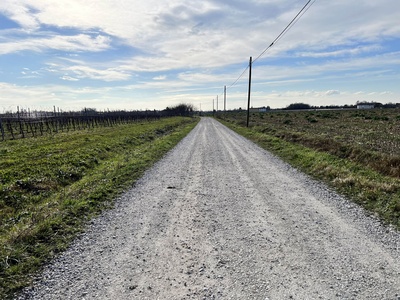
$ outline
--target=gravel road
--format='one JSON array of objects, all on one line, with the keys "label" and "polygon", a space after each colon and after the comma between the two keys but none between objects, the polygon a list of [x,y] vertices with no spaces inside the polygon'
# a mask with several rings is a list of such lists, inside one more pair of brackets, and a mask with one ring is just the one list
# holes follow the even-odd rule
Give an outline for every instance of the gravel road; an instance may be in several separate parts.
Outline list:
[{"label": "gravel road", "polygon": [[326,187],[297,171],[262,149],[210,118],[203,118],[196,128],[174,149],[158,163],[129,191],[118,199],[114,209],[106,212],[90,224],[87,230],[68,250],[49,265],[31,288],[25,290],[17,299],[283,299],[400,299],[400,236],[398,232],[382,225],[375,218],[369,217],[360,208],[334,193]]}]

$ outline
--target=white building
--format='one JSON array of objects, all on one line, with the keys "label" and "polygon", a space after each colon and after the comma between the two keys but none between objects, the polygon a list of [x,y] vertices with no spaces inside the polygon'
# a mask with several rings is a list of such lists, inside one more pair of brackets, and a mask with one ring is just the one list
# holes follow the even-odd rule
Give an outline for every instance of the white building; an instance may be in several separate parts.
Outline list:
[{"label": "white building", "polygon": [[375,108],[375,104],[371,103],[358,103],[357,105],[357,109],[371,109]]}]

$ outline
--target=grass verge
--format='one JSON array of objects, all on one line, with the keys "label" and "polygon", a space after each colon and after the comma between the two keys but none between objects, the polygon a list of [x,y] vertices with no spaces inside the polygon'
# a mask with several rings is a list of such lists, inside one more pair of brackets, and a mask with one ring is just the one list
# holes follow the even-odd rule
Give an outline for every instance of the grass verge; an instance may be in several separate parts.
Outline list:
[{"label": "grass verge", "polygon": [[285,161],[297,168],[313,177],[323,181],[340,193],[347,196],[387,223],[392,224],[400,230],[400,179],[386,176],[373,169],[357,163],[345,158],[341,158],[332,154],[322,151],[315,150],[302,145],[290,142],[284,140],[260,131],[260,128],[247,128],[233,123],[219,120],[230,128],[280,157]]},{"label": "grass verge", "polygon": [[131,186],[152,164],[158,160],[192,130],[197,123],[197,119],[177,117],[148,122],[60,134],[54,136],[11,141],[0,143],[0,239],[0,299],[9,299],[19,290],[30,283],[33,274],[39,270],[43,263],[67,247],[71,240],[82,230],[89,219],[99,214],[102,210],[111,207],[116,196]]}]

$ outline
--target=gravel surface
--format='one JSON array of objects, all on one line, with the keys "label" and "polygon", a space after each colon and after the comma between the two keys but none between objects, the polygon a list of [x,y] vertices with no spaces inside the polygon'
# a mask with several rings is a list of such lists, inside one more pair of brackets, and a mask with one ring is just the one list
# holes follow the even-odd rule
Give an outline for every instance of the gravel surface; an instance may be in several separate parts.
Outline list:
[{"label": "gravel surface", "polygon": [[196,128],[173,150],[150,170],[132,189],[118,199],[114,208],[93,221],[87,229],[68,250],[49,265],[31,288],[25,290],[17,299],[283,299],[400,299],[400,234],[364,213],[362,209],[334,193],[325,186],[302,174],[272,155],[212,119],[203,118]]}]

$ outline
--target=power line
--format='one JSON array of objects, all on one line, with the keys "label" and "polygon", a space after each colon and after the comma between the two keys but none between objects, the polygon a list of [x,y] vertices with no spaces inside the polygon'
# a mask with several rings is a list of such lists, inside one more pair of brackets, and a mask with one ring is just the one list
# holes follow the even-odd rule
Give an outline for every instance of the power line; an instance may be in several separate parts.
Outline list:
[{"label": "power line", "polygon": [[288,29],[279,39],[283,37],[283,35],[287,33],[300,19],[310,8],[316,1],[317,0],[313,0],[312,3],[307,6],[299,16],[290,26]]},{"label": "power line", "polygon": [[[291,21],[273,41],[270,45],[263,50],[260,55],[259,55],[254,59],[252,63],[256,62],[259,59],[273,46],[294,26],[297,22],[308,10],[315,2],[317,0],[308,0],[308,1],[296,15]],[[243,76],[250,66],[248,65],[243,71],[239,77],[230,85],[227,87],[230,88],[236,84]]]},{"label": "power line", "polygon": [[243,76],[248,69],[249,67],[249,65],[248,65],[237,79],[229,86],[227,87],[229,88],[236,84]]},{"label": "power line", "polygon": [[[274,40],[258,57],[253,60],[253,63],[263,56],[276,42],[286,34],[289,30],[301,17],[316,0],[308,0],[308,1],[303,7],[291,21],[285,28]],[[308,4],[312,3],[311,4],[311,5]]]}]

